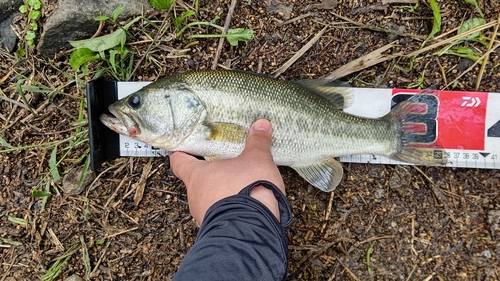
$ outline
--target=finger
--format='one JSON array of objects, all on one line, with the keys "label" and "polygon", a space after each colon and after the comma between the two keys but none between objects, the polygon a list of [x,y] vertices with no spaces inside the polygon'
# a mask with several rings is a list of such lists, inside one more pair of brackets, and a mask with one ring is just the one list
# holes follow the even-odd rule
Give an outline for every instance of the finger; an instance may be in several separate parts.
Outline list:
[{"label": "finger", "polygon": [[264,119],[259,119],[252,125],[249,131],[246,141],[245,147],[243,153],[251,153],[254,157],[259,158],[263,158],[272,159],[270,152],[272,141],[272,128],[271,124],[268,120]]},{"label": "finger", "polygon": [[178,178],[184,181],[188,179],[194,170],[193,168],[202,160],[199,160],[195,157],[191,155],[184,152],[173,152],[170,156],[170,165],[173,172]]}]

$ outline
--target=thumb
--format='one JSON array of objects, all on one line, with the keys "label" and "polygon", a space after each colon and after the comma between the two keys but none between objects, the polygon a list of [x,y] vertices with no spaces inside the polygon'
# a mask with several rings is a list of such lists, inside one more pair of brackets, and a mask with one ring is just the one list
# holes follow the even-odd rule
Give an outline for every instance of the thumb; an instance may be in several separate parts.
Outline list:
[{"label": "thumb", "polygon": [[191,175],[194,167],[201,161],[202,161],[191,155],[184,152],[173,152],[170,156],[170,166],[173,172],[177,177],[183,181],[186,181]]},{"label": "thumb", "polygon": [[272,125],[268,120],[264,119],[259,119],[251,126],[247,137],[245,146],[243,154],[250,153],[255,157],[269,157],[272,159],[270,152],[272,141]]}]

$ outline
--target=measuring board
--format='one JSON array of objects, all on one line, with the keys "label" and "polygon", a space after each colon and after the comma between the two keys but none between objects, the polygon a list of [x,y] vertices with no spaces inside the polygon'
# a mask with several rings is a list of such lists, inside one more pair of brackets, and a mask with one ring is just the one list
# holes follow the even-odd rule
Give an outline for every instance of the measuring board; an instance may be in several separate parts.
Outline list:
[{"label": "measuring board", "polygon": [[[423,126],[425,132],[421,137],[421,146],[430,156],[439,158],[446,157],[448,167],[458,167],[500,169],[500,93],[452,91],[436,91],[420,101],[424,105],[423,111],[412,115],[418,124],[418,115],[425,116]],[[91,157],[91,164],[93,171],[106,159],[125,156],[146,157],[166,156],[167,152],[114,132],[107,128],[100,122],[99,117],[102,113],[109,113],[107,107],[114,102],[140,89],[151,82],[121,82],[101,80],[96,80],[87,83],[87,92],[90,135]],[[343,110],[347,113],[370,118],[378,118],[388,113],[392,107],[414,95],[419,90],[397,89],[346,88],[354,95],[353,105]],[[408,164],[377,155],[354,155],[340,157],[340,162],[386,164]]]}]

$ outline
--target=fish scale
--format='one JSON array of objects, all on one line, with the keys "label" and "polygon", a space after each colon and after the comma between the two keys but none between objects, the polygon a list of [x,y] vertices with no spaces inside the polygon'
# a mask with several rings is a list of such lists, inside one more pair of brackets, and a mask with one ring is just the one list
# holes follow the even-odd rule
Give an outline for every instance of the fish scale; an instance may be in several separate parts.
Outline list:
[{"label": "fish scale", "polygon": [[398,106],[385,117],[378,119],[363,118],[347,114],[340,110],[350,97],[329,80],[284,81],[253,73],[222,70],[218,71],[197,71],[174,75],[154,82],[109,107],[110,112],[117,118],[106,115],[101,116],[101,120],[105,125],[119,133],[130,136],[132,132],[136,132],[131,137],[168,151],[181,151],[202,156],[209,160],[234,158],[242,152],[248,129],[255,120],[262,118],[270,120],[273,126],[273,140],[271,152],[277,165],[290,166],[313,185],[325,191],[332,191],[342,179],[342,165],[333,158],[338,156],[367,153],[386,156],[413,163],[442,164],[446,160],[427,157],[412,141],[418,134],[412,131],[405,131],[407,118],[413,112],[412,101],[404,102]]}]

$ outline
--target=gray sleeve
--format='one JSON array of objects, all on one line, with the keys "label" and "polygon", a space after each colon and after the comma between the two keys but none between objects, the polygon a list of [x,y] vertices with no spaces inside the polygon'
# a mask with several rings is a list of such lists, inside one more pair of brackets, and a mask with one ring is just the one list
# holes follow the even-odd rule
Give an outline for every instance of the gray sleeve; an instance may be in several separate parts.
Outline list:
[{"label": "gray sleeve", "polygon": [[[223,199],[214,204],[207,212],[193,247],[188,252],[184,258],[173,280],[285,280],[288,262],[288,253],[286,231],[292,220],[292,215],[289,203],[283,193],[272,183],[265,181],[258,181],[243,189],[239,194]],[[257,200],[249,196],[251,188],[262,184],[267,188],[272,189],[279,203],[281,223],[278,221],[268,208]]]}]

